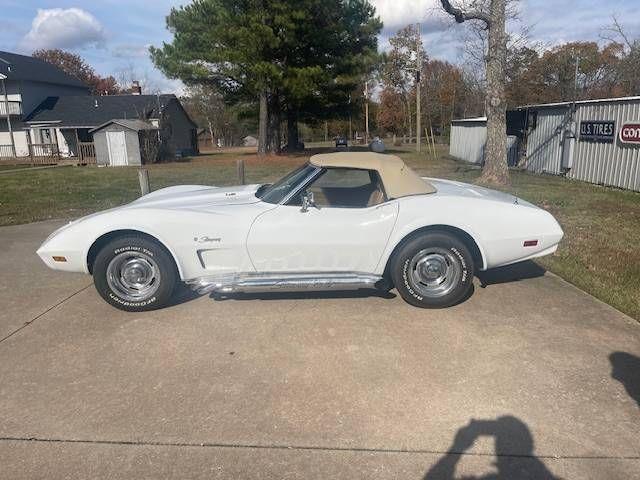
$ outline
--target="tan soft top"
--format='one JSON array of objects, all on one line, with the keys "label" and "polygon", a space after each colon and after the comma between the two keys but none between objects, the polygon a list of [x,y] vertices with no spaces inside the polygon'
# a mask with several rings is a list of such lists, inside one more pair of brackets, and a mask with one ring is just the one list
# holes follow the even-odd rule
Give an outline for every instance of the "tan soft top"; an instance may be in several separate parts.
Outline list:
[{"label": "tan soft top", "polygon": [[311,156],[310,164],[320,167],[333,168],[348,168],[376,170],[379,174],[382,181],[388,198],[398,198],[411,195],[436,193],[436,189],[432,185],[421,178],[397,156],[370,152],[343,152],[339,153],[322,154]]}]

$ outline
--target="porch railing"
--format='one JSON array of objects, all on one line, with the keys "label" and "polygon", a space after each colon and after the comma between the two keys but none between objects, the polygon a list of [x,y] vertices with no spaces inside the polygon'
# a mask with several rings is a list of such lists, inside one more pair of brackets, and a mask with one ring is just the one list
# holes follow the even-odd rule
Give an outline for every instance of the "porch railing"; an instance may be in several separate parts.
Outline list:
[{"label": "porch railing", "polygon": [[60,156],[59,151],[57,145],[53,144],[48,144],[45,143],[41,144],[30,144],[29,148],[30,152],[30,158],[32,163],[37,164],[57,164],[60,160]]},{"label": "porch railing", "polygon": [[96,156],[94,143],[90,142],[78,142],[78,151],[79,163],[86,164],[96,164]]},{"label": "porch railing", "polygon": [[11,145],[0,145],[0,158],[4,159],[7,158],[15,158],[15,156],[13,152],[13,149]]},{"label": "porch railing", "polygon": [[9,101],[5,103],[0,96],[0,115],[7,116],[7,108],[9,115],[22,115],[22,106],[21,102],[15,101]]}]

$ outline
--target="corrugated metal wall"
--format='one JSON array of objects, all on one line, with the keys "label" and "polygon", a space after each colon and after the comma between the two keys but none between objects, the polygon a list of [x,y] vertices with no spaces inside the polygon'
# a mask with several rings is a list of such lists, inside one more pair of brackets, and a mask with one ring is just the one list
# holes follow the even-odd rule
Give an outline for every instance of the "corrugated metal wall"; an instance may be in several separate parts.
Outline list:
[{"label": "corrugated metal wall", "polygon": [[[538,112],[536,128],[529,131],[526,141],[526,159],[524,164],[528,170],[537,173],[564,174],[562,164],[563,148],[563,131],[574,126],[578,135],[581,121],[615,121],[616,135],[613,143],[594,142],[577,139],[571,141],[567,139],[567,146],[573,143],[572,166],[566,173],[567,177],[592,183],[640,191],[640,145],[627,145],[620,143],[617,135],[625,122],[640,122],[640,99],[615,100],[577,103],[575,114],[571,116],[571,105],[535,106],[528,109]],[[486,123],[478,121],[453,121],[451,128],[450,155],[475,164],[482,164],[486,139]],[[517,164],[518,154],[518,143],[516,137],[508,137],[508,157],[510,166]]]},{"label": "corrugated metal wall", "polygon": [[[460,122],[458,123],[453,123],[451,127],[450,150],[450,155],[468,162],[480,165],[484,162],[484,152],[487,134],[486,122]],[[514,136],[507,136],[507,153],[509,165],[516,165],[518,158],[518,139]]]},{"label": "corrugated metal wall", "polygon": [[613,101],[609,102],[578,104],[576,114],[576,123],[578,130],[581,121],[588,120],[615,120],[616,137],[613,143],[602,143],[577,140],[573,154],[573,168],[567,173],[568,177],[589,182],[640,191],[640,146],[626,145],[619,142],[618,134],[624,123],[640,121],[640,101]]},{"label": "corrugated metal wall", "polygon": [[517,136],[507,136],[507,158],[509,166],[516,166],[518,162],[518,148],[519,140]]},{"label": "corrugated metal wall", "polygon": [[560,108],[546,108],[538,111],[537,122],[536,128],[530,131],[527,138],[526,156],[526,160],[525,164],[527,169],[536,173],[544,173],[561,174],[561,166],[562,146],[561,141],[562,137],[561,133],[568,118],[569,109],[565,107]]},{"label": "corrugated metal wall", "polygon": [[[612,100],[577,104],[574,119],[578,135],[581,121],[591,120],[596,121],[615,121],[616,135],[613,143],[596,142],[577,139],[573,143],[572,168],[567,171],[567,177],[592,183],[640,191],[640,146],[623,145],[619,142],[618,134],[624,123],[640,120],[640,100]],[[530,108],[538,111],[537,126],[529,134],[527,140],[527,149],[526,169],[538,173],[562,174],[562,132],[570,123],[570,105],[566,106]]]},{"label": "corrugated metal wall", "polygon": [[483,160],[487,133],[486,128],[486,123],[478,122],[462,122],[458,123],[452,123],[451,127],[450,146],[450,155],[468,162],[480,165]]}]

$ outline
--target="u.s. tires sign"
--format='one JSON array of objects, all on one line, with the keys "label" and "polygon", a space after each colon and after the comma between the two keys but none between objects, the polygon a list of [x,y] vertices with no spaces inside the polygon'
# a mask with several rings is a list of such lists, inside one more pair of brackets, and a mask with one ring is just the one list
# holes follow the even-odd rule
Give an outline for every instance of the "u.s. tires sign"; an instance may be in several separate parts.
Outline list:
[{"label": "u.s. tires sign", "polygon": [[619,132],[619,139],[621,143],[628,144],[640,145],[640,122],[636,122],[634,123],[627,123],[623,124]]}]

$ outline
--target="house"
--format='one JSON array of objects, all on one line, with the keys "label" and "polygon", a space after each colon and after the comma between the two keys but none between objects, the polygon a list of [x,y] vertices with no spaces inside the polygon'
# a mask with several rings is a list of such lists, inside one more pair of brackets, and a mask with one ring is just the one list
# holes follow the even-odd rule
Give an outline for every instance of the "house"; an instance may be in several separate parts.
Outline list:
[{"label": "house", "polygon": [[254,147],[258,146],[258,139],[253,136],[249,135],[243,138],[243,146],[248,147]]},{"label": "house", "polygon": [[188,115],[175,95],[171,94],[153,95],[127,95],[97,96],[70,96],[48,97],[23,120],[36,142],[53,142],[62,157],[83,157],[83,145],[93,142],[92,131],[114,120],[141,120],[149,123],[158,129],[163,141],[166,152],[171,156],[183,156],[198,153],[197,138],[197,127]]},{"label": "house", "polygon": [[65,158],[78,163],[95,163],[96,155],[91,131],[113,120],[143,120],[156,127],[162,140],[163,152],[168,156],[183,156],[198,152],[196,126],[190,118],[175,95],[143,95],[138,83],[134,82],[132,95],[92,96],[86,85],[51,64],[35,58],[6,52],[0,52],[0,159],[10,158],[39,163],[56,163]]},{"label": "house", "polygon": [[29,140],[23,119],[49,96],[63,97],[71,95],[76,96],[88,96],[90,92],[88,87],[75,77],[71,76],[54,66],[44,61],[31,57],[0,51],[0,157],[29,156]]}]

